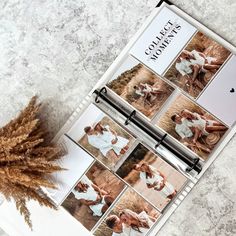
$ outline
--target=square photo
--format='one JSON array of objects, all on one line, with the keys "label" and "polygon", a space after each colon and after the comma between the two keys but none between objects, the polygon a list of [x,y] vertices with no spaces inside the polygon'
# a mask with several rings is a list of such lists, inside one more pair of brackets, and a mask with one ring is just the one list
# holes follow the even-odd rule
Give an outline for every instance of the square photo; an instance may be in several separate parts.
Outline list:
[{"label": "square photo", "polygon": [[128,188],[116,204],[110,213],[100,225],[97,229],[94,234],[96,236],[119,236],[117,235],[126,236],[143,236],[147,235],[147,234],[158,219],[161,214],[146,201],[139,195],[134,191]]},{"label": "square photo", "polygon": [[137,60],[130,57],[121,66],[120,70],[118,70],[120,74],[116,73],[107,85],[111,90],[117,94],[127,102],[142,113],[147,117],[151,119],[161,108],[171,94],[175,90],[169,84],[163,81],[163,80],[137,61]]},{"label": "square photo", "polygon": [[123,164],[117,171],[117,174],[134,188],[138,192],[143,196],[161,211],[162,211],[167,204],[175,197],[178,192],[185,184],[187,179],[181,174],[177,171],[171,166],[143,145],[139,144],[130,155]]},{"label": "square photo", "polygon": [[228,129],[226,126],[211,115],[195,103],[183,95],[179,95],[172,103],[167,110],[161,117],[157,123],[157,125],[179,141],[194,152],[200,157],[204,160],[206,160],[212,152],[214,148]]},{"label": "square photo", "polygon": [[196,98],[212,79],[217,72],[222,66],[231,53],[230,51],[215,41],[199,31],[192,39],[180,54],[172,65],[165,74],[164,77],[173,83],[193,97]]},{"label": "square photo", "polygon": [[82,176],[82,177],[68,196],[62,205],[67,211],[89,230],[91,230],[116,199],[119,194],[124,190],[125,184],[114,175],[107,169],[97,162],[95,162],[85,175]]},{"label": "square photo", "polygon": [[91,104],[84,112],[79,118],[74,125],[67,134],[74,140],[95,157],[107,166],[111,168],[115,166],[117,162],[121,160],[125,155],[128,150],[132,145],[135,140],[131,135],[120,126],[113,120],[93,104]]}]

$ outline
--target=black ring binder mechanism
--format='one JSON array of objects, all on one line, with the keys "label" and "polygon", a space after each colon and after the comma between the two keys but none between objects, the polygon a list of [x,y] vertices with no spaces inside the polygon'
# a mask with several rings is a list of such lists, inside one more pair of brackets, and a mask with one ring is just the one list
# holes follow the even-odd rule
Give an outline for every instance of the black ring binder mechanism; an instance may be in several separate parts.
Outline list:
[{"label": "black ring binder mechanism", "polygon": [[167,133],[163,135],[160,141],[157,141],[159,142],[155,145],[155,149],[159,147],[167,136]]},{"label": "black ring binder mechanism", "polygon": [[115,103],[112,98],[108,95],[106,87],[103,87],[99,90],[95,90],[94,92],[95,96],[96,94],[95,101],[97,104],[99,102],[99,98],[106,102],[108,104],[118,112],[125,117],[126,117],[125,125],[127,125],[131,122],[136,126],[146,133],[148,136],[157,141],[155,148],[159,148],[157,147],[162,146],[165,148],[175,156],[185,163],[188,167],[186,170],[188,172],[194,170],[198,173],[200,173],[202,169],[202,167],[200,163],[199,164],[200,159],[196,157],[196,158],[191,157],[188,153],[182,150],[177,150],[179,149],[175,148],[174,144],[167,140],[167,136],[166,132],[164,135],[159,134],[157,129],[147,121],[142,120],[136,113],[136,110],[133,110],[131,113],[120,104],[118,104],[117,100]]},{"label": "black ring binder mechanism", "polygon": [[194,162],[192,166],[187,168],[186,171],[189,172],[193,170],[198,164],[200,160],[199,158],[196,158],[193,160]]},{"label": "black ring binder mechanism", "polygon": [[[56,189],[54,193],[47,192],[56,205],[61,205],[65,207],[63,203],[72,191],[75,186],[82,178],[91,169],[93,165],[98,164],[103,168],[110,171],[117,178],[124,183],[124,188],[119,191],[119,195],[105,213],[98,220],[93,228],[88,230],[93,233],[97,230],[111,212],[119,204],[120,198],[122,198],[129,189],[134,191],[139,195],[160,213],[160,217],[150,226],[150,232],[144,235],[153,235],[157,233],[173,212],[174,212],[184,199],[187,196],[203,174],[215,159],[226,144],[235,133],[236,129],[235,125],[229,129],[229,132],[222,143],[217,143],[217,148],[211,153],[209,153],[209,159],[204,164],[204,157],[202,161],[198,158],[197,153],[179,143],[171,133],[167,133],[159,127],[154,124],[154,122],[150,122],[145,115],[138,111],[139,106],[134,107],[132,103],[120,96],[117,100],[118,93],[114,93],[115,91],[109,85],[113,78],[117,78],[117,75],[122,71],[130,68],[133,63],[129,64],[134,59],[138,64],[138,60],[145,68],[149,68],[149,66],[144,66],[148,63],[137,58],[132,51],[134,43],[134,40],[124,51],[110,69],[98,83],[93,91],[88,95],[68,121],[68,122],[56,137],[56,139],[62,138],[63,143],[66,140],[65,144],[71,145],[71,140],[75,146],[68,146],[68,151],[71,147],[71,159],[67,158],[68,163],[63,163],[63,167],[69,167],[68,170],[76,172],[75,180],[71,182],[71,175],[69,175],[70,181],[67,182],[67,179],[64,174],[57,176],[57,181],[62,183],[71,188],[70,190],[66,191],[62,188],[56,192]],[[144,196],[145,188],[140,188],[142,192],[138,191],[132,184],[126,184],[127,180],[120,176],[118,172],[120,170],[126,175],[128,172],[121,170],[121,167],[130,156],[136,158],[136,155],[131,155],[134,151],[138,150],[141,146],[156,155],[157,154],[171,169],[167,168],[163,164],[164,169],[160,168],[160,172],[163,170],[170,184],[176,191],[175,196],[167,202],[164,202],[165,197],[163,197],[163,203],[159,202],[158,196],[156,190],[153,192],[157,204],[156,204],[148,198],[149,192],[147,192]],[[109,166],[103,162],[101,158],[91,152],[83,145],[78,141],[82,141],[85,136],[85,125],[89,125],[88,128],[99,122],[105,121],[104,124],[110,125],[112,130],[114,126],[110,123],[102,119],[107,117],[106,116],[118,124],[119,128],[124,128],[127,127],[129,136],[133,139],[130,143],[130,147],[113,166]],[[192,34],[189,34],[189,39],[182,39],[186,41],[180,49],[176,50],[175,57],[169,61],[171,64],[185,46],[193,37],[199,31],[210,35],[215,33],[207,33],[207,29],[203,26],[199,27],[196,21],[185,14],[185,19],[180,20],[183,13],[175,7],[169,0],[160,0],[156,7],[158,8],[155,14],[151,16],[147,23],[151,25],[155,17],[159,17],[162,11],[173,12],[166,16],[166,22],[173,20],[173,24],[176,20],[185,22],[183,25],[181,22],[181,27],[188,23],[192,23],[192,26],[185,26],[186,30],[181,34],[183,35],[192,28]],[[177,96],[180,93],[177,90],[176,85],[171,86],[175,89],[176,93],[172,94],[167,97],[174,96],[163,106],[164,108],[160,107],[159,117],[156,117],[158,121],[171,106],[172,102]],[[82,167],[83,169],[79,174],[77,166],[78,156],[74,154],[74,148],[83,153],[82,157],[85,161],[84,165],[88,167]],[[135,83],[131,83],[129,88],[137,83],[138,85],[142,80],[149,85],[149,80],[146,78],[138,80],[136,76],[134,77]],[[128,57],[132,59],[120,72],[114,70],[121,67]],[[158,27],[161,31],[155,29],[155,37],[157,38],[159,34],[162,35],[162,31],[165,25]],[[138,35],[138,40],[148,27],[147,27],[146,23]],[[167,194],[173,190],[168,185],[163,196]],[[153,160],[149,155],[146,159],[141,156],[144,160],[150,161],[151,164]],[[176,186],[169,181],[169,176],[176,182]],[[158,160],[153,167],[159,169],[159,160]],[[143,52],[137,43],[137,52]],[[153,70],[157,76],[164,73]],[[152,117],[155,117],[158,111],[154,107],[155,113]],[[116,85],[120,85],[121,80],[117,80]],[[178,179],[179,173],[182,175],[182,180]],[[181,95],[186,97],[188,96],[180,91]],[[151,37],[147,43],[152,41],[154,37]],[[171,174],[175,172],[179,172],[178,175]],[[132,168],[132,160],[130,164],[129,168]],[[228,48],[233,48],[228,43]],[[94,143],[99,142],[95,138]],[[177,171],[169,171],[173,168]],[[153,43],[150,48],[155,47]],[[102,158],[107,156],[105,155],[101,155]],[[179,182],[178,190],[177,187],[177,182]],[[87,158],[83,158],[86,153]],[[137,163],[142,163],[139,159]],[[104,176],[104,171],[100,173]],[[81,177],[77,178],[78,173]],[[168,67],[171,65],[166,65],[166,69]],[[98,144],[98,148],[94,147],[100,151]],[[197,177],[196,173],[200,173]],[[133,201],[137,201],[136,197]],[[137,41],[138,43],[137,38],[133,39]],[[172,15],[173,13],[173,17],[168,17]],[[193,28],[197,28],[194,31]],[[180,105],[180,111],[182,108]],[[201,154],[199,157],[203,157]],[[87,108],[84,106],[88,105]],[[91,100],[91,98],[96,100]],[[120,125],[122,122],[122,127]]]},{"label": "black ring binder mechanism", "polygon": [[128,125],[131,120],[131,123],[133,118],[136,114],[136,110],[133,110],[129,116],[127,118],[125,122],[125,125]]},{"label": "black ring binder mechanism", "polygon": [[95,103],[99,103],[99,100],[98,100],[100,96],[100,95],[102,92],[107,93],[107,90],[104,86],[98,93],[95,99]]},{"label": "black ring binder mechanism", "polygon": [[173,3],[168,0],[160,0],[156,6],[156,7],[160,7],[162,4],[164,2],[169,5],[173,5]]}]

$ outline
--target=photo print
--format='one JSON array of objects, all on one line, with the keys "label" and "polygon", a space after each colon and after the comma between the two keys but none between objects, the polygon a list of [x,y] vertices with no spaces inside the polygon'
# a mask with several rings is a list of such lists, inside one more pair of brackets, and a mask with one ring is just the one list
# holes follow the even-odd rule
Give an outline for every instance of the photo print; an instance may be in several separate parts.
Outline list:
[{"label": "photo print", "polygon": [[107,86],[109,88],[123,99],[150,119],[158,112],[171,94],[175,90],[169,84],[163,81],[160,77],[156,75],[135,59],[129,56],[123,64],[119,70],[118,68],[119,74],[117,72],[108,83]]},{"label": "photo print", "polygon": [[223,135],[224,135],[228,128],[199,106],[184,95],[179,95],[172,103],[168,108],[166,112],[161,116],[157,123],[157,125],[179,141],[194,152],[200,157],[204,160],[206,160],[213,150],[216,145],[221,139]]},{"label": "photo print", "polygon": [[92,164],[94,162],[94,158],[77,145],[67,137],[63,135],[59,140],[58,143],[62,146],[65,151],[65,155],[61,160],[57,160],[57,164],[66,170],[59,171],[51,174],[52,179],[55,183],[57,187],[56,189],[46,188],[44,190],[56,204],[56,205],[60,205],[75,184],[78,180]]},{"label": "photo print", "polygon": [[74,217],[89,230],[93,228],[98,221],[109,208],[118,196],[123,190],[126,185],[107,169],[97,162],[95,162],[92,166],[87,172],[79,181],[63,203],[62,206]]},{"label": "photo print", "polygon": [[156,207],[161,211],[162,211],[167,204],[175,197],[178,192],[185,184],[187,179],[186,178],[158,156],[155,154],[142,144],[138,144],[138,145],[133,151],[120,168],[116,172],[122,179],[132,186],[135,190],[141,194]]},{"label": "photo print", "polygon": [[94,234],[96,236],[113,236],[117,235],[132,236],[143,236],[147,235],[147,234],[158,219],[161,214],[146,201],[139,195],[134,191],[129,188],[122,196],[116,204],[110,213],[100,225],[97,229]]},{"label": "photo print", "polygon": [[129,148],[131,147],[135,140],[131,135],[120,126],[113,120],[93,104],[91,104],[84,112],[79,118],[74,125],[67,134],[70,137],[79,144],[96,158],[107,166],[111,168],[115,166],[117,162],[121,160],[125,155]]},{"label": "photo print", "polygon": [[178,57],[165,74],[164,77],[173,83],[193,97],[196,98],[201,92],[208,84],[230,55],[230,51],[215,41],[204,34],[200,32],[198,32],[187,45]]}]

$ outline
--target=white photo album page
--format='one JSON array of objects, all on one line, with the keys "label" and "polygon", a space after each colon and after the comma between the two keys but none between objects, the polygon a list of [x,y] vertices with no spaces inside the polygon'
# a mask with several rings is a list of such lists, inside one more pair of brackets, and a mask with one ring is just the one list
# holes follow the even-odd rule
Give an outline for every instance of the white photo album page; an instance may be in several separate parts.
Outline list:
[{"label": "white photo album page", "polygon": [[[203,164],[209,160],[235,124],[236,112],[232,112],[236,86],[235,74],[236,60],[231,50],[216,40],[209,34],[204,32],[170,7],[166,5],[161,7],[156,15],[145,28],[116,68],[115,72],[106,79],[103,85],[117,100],[132,108],[154,127],[159,128],[184,149],[200,158]],[[191,179],[168,162],[139,137],[132,132],[129,127],[118,121],[98,105],[90,102],[80,115],[59,141],[67,148],[67,156],[60,164],[68,170],[53,176],[59,187],[54,192],[47,192],[57,205],[61,205],[70,215],[96,236],[133,235],[149,235],[158,224],[166,213],[180,196]]]}]

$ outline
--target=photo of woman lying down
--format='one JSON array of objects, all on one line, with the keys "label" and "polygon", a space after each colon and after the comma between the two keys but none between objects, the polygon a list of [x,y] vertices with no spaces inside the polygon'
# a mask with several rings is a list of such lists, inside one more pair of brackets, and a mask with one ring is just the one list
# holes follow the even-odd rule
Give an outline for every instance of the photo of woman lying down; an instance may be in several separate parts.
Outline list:
[{"label": "photo of woman lying down", "polygon": [[182,52],[176,61],[176,62],[175,66],[178,72],[187,79],[191,87],[195,85],[195,86],[199,87],[200,90],[204,89],[204,84],[197,80],[197,77],[201,72],[204,73],[210,72],[213,73],[223,64],[223,61],[218,59],[214,57],[207,56],[203,53],[200,52],[196,50],[189,51],[187,50],[183,50]]},{"label": "photo of woman lying down", "polygon": [[229,129],[224,124],[216,119],[211,115],[203,109],[186,97],[180,94],[176,99],[168,108],[166,112],[161,116],[157,123],[157,125],[178,140],[187,147],[197,154],[205,161],[214,149],[216,145],[221,139],[225,133]]},{"label": "photo of woman lying down", "polygon": [[228,58],[230,54],[230,51],[212,39],[200,32],[198,32],[188,44],[180,54],[175,61],[167,71],[164,76],[167,79],[182,89],[190,95],[195,98],[201,93],[217,72]]},{"label": "photo of woman lying down", "polygon": [[215,120],[213,120],[202,115],[196,112],[192,112],[187,109],[185,109],[178,113],[174,114],[171,118],[172,120],[175,124],[175,129],[177,133],[181,138],[181,142],[185,143],[186,145],[190,146],[191,144],[192,143],[206,152],[209,153],[211,152],[210,148],[208,148],[197,141],[203,136],[207,136],[211,133],[218,131],[225,131],[228,129],[223,124]]}]

